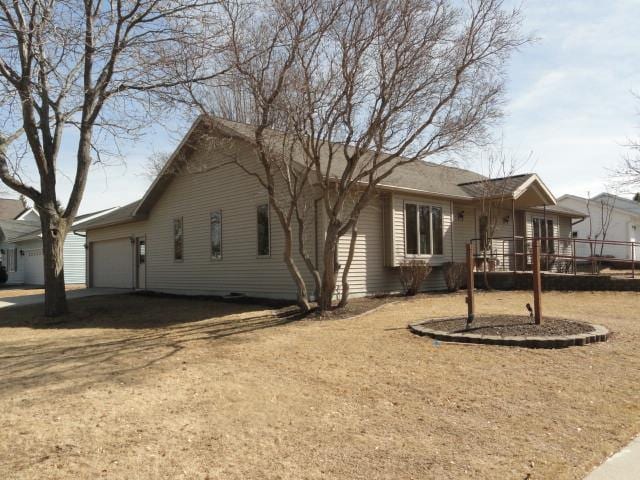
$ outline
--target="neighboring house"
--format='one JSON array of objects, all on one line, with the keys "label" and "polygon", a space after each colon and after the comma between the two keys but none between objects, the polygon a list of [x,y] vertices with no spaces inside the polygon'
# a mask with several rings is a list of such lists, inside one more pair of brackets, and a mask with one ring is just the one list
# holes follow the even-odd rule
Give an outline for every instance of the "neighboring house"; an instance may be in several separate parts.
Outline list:
[{"label": "neighboring house", "polygon": [[[260,171],[252,144],[252,131],[247,125],[214,119],[199,118],[142,199],[98,218],[77,225],[87,231],[89,284],[98,287],[121,287],[190,294],[220,294],[239,293],[251,296],[274,298],[295,298],[295,287],[282,259],[283,235],[278,220],[270,214],[266,192],[256,179],[242,170]],[[466,243],[480,236],[482,184],[489,180],[475,172],[426,162],[414,162],[397,169],[379,187],[377,196],[362,213],[359,222],[355,256],[349,275],[351,291],[355,296],[401,290],[398,272],[400,263],[407,258],[423,259],[435,268],[424,285],[424,289],[444,289],[445,285],[441,266],[446,262],[464,262]],[[495,237],[545,236],[570,237],[572,217],[581,214],[555,206],[555,198],[536,174],[527,174],[496,180],[506,186]],[[322,206],[317,204],[310,211],[306,229],[310,257],[318,260],[321,255],[325,219]],[[344,264],[351,238],[347,236],[340,241],[340,262]],[[505,263],[513,262],[514,242],[504,241]],[[300,270],[304,272],[309,290],[313,292],[313,282],[302,260],[296,257]],[[229,161],[229,150],[243,168]],[[334,157],[333,164],[339,168],[344,159]],[[311,186],[307,203],[313,206]],[[570,248],[570,242],[564,242],[560,248]],[[528,256],[521,255],[519,262],[524,263]],[[216,137],[223,138],[224,142],[213,142]]]},{"label": "neighboring house", "polygon": [[[573,236],[577,238],[586,239],[625,242],[640,242],[640,203],[626,198],[606,193],[602,193],[590,199],[572,195],[563,195],[558,200],[558,205],[576,210],[584,214],[585,218],[583,222],[578,222],[572,227]],[[576,246],[576,254],[580,256],[599,255],[609,255],[622,259],[632,259],[631,244],[616,245],[610,244],[594,244],[592,248],[588,243],[578,242]],[[636,260],[640,259],[640,245],[636,245],[633,254]]]},{"label": "neighboring house", "polygon": [[[0,264],[6,268],[8,275],[8,284],[44,285],[44,269],[41,228],[38,213],[32,208],[23,207],[21,212],[14,219],[0,219]],[[68,233],[64,245],[64,259],[65,281],[69,284],[85,284],[86,265],[85,236],[81,231]],[[76,222],[87,220],[108,212],[112,209],[101,212],[78,216]],[[0,199],[0,207],[5,200]]]}]

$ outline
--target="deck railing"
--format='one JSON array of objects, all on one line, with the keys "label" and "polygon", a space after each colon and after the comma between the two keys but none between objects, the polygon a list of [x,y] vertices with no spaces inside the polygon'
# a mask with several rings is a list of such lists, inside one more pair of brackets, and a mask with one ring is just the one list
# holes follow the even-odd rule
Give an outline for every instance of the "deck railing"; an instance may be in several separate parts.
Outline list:
[{"label": "deck railing", "polygon": [[[539,237],[541,248],[541,267],[543,271],[567,274],[600,274],[636,278],[636,271],[640,266],[640,242],[557,237]],[[533,237],[510,236],[508,237],[493,237],[487,241],[477,238],[471,240],[474,247],[476,271],[489,271],[508,272],[531,271]]]}]

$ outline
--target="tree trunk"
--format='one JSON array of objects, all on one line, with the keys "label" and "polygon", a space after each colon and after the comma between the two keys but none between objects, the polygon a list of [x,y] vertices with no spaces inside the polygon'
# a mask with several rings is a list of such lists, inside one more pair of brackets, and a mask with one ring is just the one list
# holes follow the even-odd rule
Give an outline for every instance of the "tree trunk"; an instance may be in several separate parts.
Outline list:
[{"label": "tree trunk", "polygon": [[333,297],[337,282],[337,274],[340,268],[337,257],[338,251],[338,243],[339,239],[336,227],[329,226],[327,232],[324,245],[323,256],[323,263],[322,282],[320,296],[318,303],[321,314],[331,309]]},{"label": "tree trunk", "polygon": [[[296,212],[296,216],[298,224],[298,247],[300,256],[302,257],[308,270],[314,279],[314,299],[319,302],[321,287],[321,278],[317,267],[314,263],[306,250],[305,233],[305,227],[304,218],[299,216]],[[313,238],[316,242],[317,239]]]},{"label": "tree trunk", "polygon": [[296,285],[297,295],[297,303],[302,312],[307,313],[312,309],[309,301],[307,288],[304,280],[298,268],[293,259],[293,250],[292,246],[293,242],[293,237],[290,225],[283,223],[281,217],[281,224],[283,228],[284,236],[284,250],[283,255],[284,261]]},{"label": "tree trunk", "polygon": [[49,317],[54,317],[68,313],[68,307],[66,298],[64,274],[64,257],[63,253],[64,243],[67,231],[66,222],[58,217],[52,215],[46,211],[40,210],[39,212],[41,221],[42,233],[45,289],[45,315]]},{"label": "tree trunk", "polygon": [[348,257],[342,273],[342,285],[341,298],[338,306],[341,308],[347,305],[349,297],[349,291],[348,274],[354,257],[357,238],[358,233],[357,224],[353,224],[349,250]]}]

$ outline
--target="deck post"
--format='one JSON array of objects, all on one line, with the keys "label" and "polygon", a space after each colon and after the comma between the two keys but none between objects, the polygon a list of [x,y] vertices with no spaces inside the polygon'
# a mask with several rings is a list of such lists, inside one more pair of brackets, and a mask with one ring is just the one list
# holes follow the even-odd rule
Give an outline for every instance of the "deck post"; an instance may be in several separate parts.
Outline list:
[{"label": "deck post", "polygon": [[632,279],[635,279],[635,242],[632,242],[631,245],[631,252],[632,270]]},{"label": "deck post", "polygon": [[542,313],[541,308],[541,292],[542,288],[541,283],[540,260],[540,239],[534,238],[533,243],[533,282],[534,304],[534,316],[536,324],[541,324]]},{"label": "deck post", "polygon": [[517,269],[517,256],[516,233],[516,222],[515,211],[516,213],[515,206],[515,199],[512,199],[512,211],[511,215],[512,225],[512,238],[513,260],[513,271],[515,276]]},{"label": "deck post", "polygon": [[574,238],[572,238],[572,245],[573,267],[573,271],[574,275],[577,275],[577,266],[576,255],[577,257],[576,248],[576,239]]},{"label": "deck post", "polygon": [[467,326],[473,322],[475,313],[474,284],[474,258],[473,260],[474,252],[474,248],[472,243],[466,243],[467,283],[467,294],[466,301],[468,309]]}]

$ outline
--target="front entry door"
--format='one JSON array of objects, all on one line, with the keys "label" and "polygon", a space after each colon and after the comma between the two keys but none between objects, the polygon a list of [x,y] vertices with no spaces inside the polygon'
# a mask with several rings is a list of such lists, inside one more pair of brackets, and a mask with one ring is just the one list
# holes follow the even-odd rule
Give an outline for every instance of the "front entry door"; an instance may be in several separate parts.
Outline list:
[{"label": "front entry door", "polygon": [[136,237],[136,288],[142,290],[146,289],[146,242],[145,237]]}]

